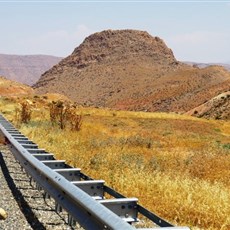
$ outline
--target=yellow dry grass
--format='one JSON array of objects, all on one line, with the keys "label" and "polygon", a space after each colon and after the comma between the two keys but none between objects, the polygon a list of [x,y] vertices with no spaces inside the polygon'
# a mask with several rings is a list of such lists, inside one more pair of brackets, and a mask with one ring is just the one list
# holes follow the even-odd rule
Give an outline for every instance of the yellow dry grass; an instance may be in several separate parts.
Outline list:
[{"label": "yellow dry grass", "polygon": [[[84,115],[82,129],[78,132],[72,132],[68,130],[61,130],[50,124],[47,109],[38,107],[32,112],[32,121],[26,125],[21,125],[21,131],[40,146],[55,154],[58,159],[64,159],[73,166],[82,168],[82,171],[96,179],[104,179],[108,185],[114,188],[126,196],[139,198],[139,203],[176,225],[184,225],[189,226],[193,229],[226,230],[230,229],[230,122],[226,121],[210,121],[176,114],[115,111],[90,108],[80,108],[78,112]],[[8,112],[16,106],[10,103],[0,102],[0,108],[10,120],[14,118],[13,112]]]}]

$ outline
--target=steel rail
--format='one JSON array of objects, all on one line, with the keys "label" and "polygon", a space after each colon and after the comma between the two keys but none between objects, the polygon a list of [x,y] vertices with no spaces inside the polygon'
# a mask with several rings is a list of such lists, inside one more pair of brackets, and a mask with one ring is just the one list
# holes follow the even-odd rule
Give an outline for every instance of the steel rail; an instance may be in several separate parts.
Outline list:
[{"label": "steel rail", "polygon": [[[43,150],[39,149],[37,145],[31,141],[17,130],[15,127],[0,114],[0,130],[4,137],[12,153],[21,166],[26,172],[36,183],[38,188],[44,190],[45,194],[53,198],[56,203],[56,210],[60,211],[63,207],[69,215],[69,225],[76,220],[83,228],[96,230],[107,229],[121,230],[137,229],[131,225],[107,207],[110,203],[114,203],[126,201],[128,199],[108,186],[103,185],[103,191],[116,198],[116,200],[104,200],[99,201],[89,195],[82,189],[76,186],[62,174],[66,170],[74,170],[78,172],[79,169],[72,168],[61,161],[58,161],[54,159],[50,161],[46,161],[38,160],[34,155],[38,157],[52,157],[52,155]],[[189,230],[189,227],[175,227],[138,204],[132,206],[135,210],[143,215],[160,227],[166,227],[163,229],[178,229]],[[82,179],[90,182],[91,183],[98,183],[91,178],[83,173],[79,173],[79,175]],[[53,164],[56,166],[64,164],[64,168],[55,170],[45,164],[55,163]],[[135,202],[137,198],[130,198],[129,202]],[[81,185],[88,184],[83,182]],[[144,228],[148,230],[153,228]],[[74,183],[79,184],[79,181]],[[122,208],[126,206],[123,205]]]}]

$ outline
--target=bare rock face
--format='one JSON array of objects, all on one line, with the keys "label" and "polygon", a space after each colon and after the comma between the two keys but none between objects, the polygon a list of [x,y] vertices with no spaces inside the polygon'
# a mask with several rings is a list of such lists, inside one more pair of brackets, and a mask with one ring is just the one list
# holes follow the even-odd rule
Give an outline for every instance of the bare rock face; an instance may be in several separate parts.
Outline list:
[{"label": "bare rock face", "polygon": [[167,47],[163,40],[158,37],[154,37],[144,31],[130,30],[106,30],[92,35],[86,38],[82,44],[74,50],[72,54],[64,59],[58,64],[43,74],[34,87],[38,93],[58,93],[63,94],[80,104],[89,106],[104,107],[109,107],[115,109],[142,111],[162,111],[166,112],[170,111],[184,113],[194,108],[215,96],[229,89],[230,73],[221,67],[213,66],[202,69],[182,63],[176,60],[171,49]]},{"label": "bare rock face", "polygon": [[120,61],[127,59],[132,59],[136,58],[145,57],[151,58],[154,62],[158,63],[162,63],[166,62],[171,63],[176,62],[172,52],[165,44],[161,39],[157,37],[153,37],[146,32],[130,30],[121,30],[115,31],[109,30],[94,34],[86,38],[84,42],[77,48],[74,51],[64,62],[68,65],[73,66],[80,68],[90,65],[91,63],[102,62]]},{"label": "bare rock face", "polygon": [[209,100],[203,104],[187,112],[188,115],[210,119],[210,118],[213,119],[230,120],[230,91],[226,92],[225,92]]},{"label": "bare rock face", "polygon": [[97,100],[96,106],[104,106],[107,99],[108,94],[111,99],[111,94],[123,91],[129,91],[128,87],[126,87],[126,83],[133,85],[137,85],[139,80],[147,78],[153,80],[154,75],[161,75],[162,71],[167,72],[170,68],[177,69],[180,64],[176,60],[171,50],[165,44],[163,40],[157,37],[152,37],[148,32],[133,30],[107,30],[92,35],[86,38],[82,44],[74,50],[72,54],[43,74],[39,80],[34,86],[38,92],[43,93],[51,92],[58,93],[63,93],[74,100],[84,104],[91,104]]},{"label": "bare rock face", "polygon": [[[115,61],[121,63],[126,60],[142,58],[146,57],[151,59],[151,61],[158,63],[172,63],[176,62],[172,51],[165,44],[162,39],[157,37],[153,37],[146,32],[141,31],[129,30],[109,30],[98,33],[96,33],[86,38],[84,42],[80,46],[75,49],[71,55],[66,58],[48,72],[43,75],[54,73],[62,73],[64,68],[70,67],[73,68],[81,69],[91,65],[91,64],[106,63],[110,64]],[[37,85],[39,85],[39,81]]]}]

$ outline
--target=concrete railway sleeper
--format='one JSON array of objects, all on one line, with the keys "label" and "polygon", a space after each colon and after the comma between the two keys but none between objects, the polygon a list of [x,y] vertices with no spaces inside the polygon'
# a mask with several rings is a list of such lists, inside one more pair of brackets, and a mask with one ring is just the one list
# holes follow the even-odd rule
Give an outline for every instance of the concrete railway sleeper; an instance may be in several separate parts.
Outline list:
[{"label": "concrete railway sleeper", "polygon": [[[101,180],[94,180],[88,176],[81,172],[81,168],[74,168],[66,164],[64,160],[56,160],[53,154],[48,152],[44,149],[40,149],[37,144],[30,140],[19,131],[8,121],[0,114],[0,131],[5,138],[6,142],[15,158],[20,164],[22,169],[26,171],[32,185],[34,182],[36,189],[44,191],[44,199],[51,198],[55,200],[55,208],[56,212],[60,212],[64,209],[68,214],[68,224],[73,227],[77,221],[84,229],[94,229],[92,230],[107,229],[121,230],[128,229],[137,229],[134,223],[139,222],[139,215],[152,222],[156,227],[138,229],[156,229],[160,228],[167,229],[180,229],[189,230],[189,227],[176,227],[159,217],[142,206],[138,204],[138,198],[126,198],[120,193],[105,185],[105,181]],[[105,198],[107,194],[113,198],[109,199]]]}]

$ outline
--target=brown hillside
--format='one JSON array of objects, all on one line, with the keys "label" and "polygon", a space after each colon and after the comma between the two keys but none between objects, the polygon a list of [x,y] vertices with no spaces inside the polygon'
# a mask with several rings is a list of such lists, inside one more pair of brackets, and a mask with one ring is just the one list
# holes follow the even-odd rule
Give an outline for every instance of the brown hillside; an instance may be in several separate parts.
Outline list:
[{"label": "brown hillside", "polygon": [[161,38],[153,37],[146,32],[131,30],[108,30],[88,36],[83,43],[75,49],[73,53],[41,76],[40,80],[35,84],[36,92],[43,93],[51,92],[64,94],[81,104],[97,106],[109,107],[117,109],[153,111],[163,111],[186,112],[210,99],[224,91],[230,90],[230,73],[223,68],[218,66],[213,66],[201,69],[178,62],[175,58],[172,51],[165,44]]},{"label": "brown hillside", "polygon": [[32,85],[36,82],[37,82],[42,73],[43,73],[59,62],[62,59],[59,57],[57,57],[45,55],[12,55],[0,54],[0,74],[8,79],[19,82],[24,83],[22,84]]},{"label": "brown hillside", "polygon": [[0,97],[3,96],[16,96],[32,94],[34,91],[31,87],[9,80],[5,79],[5,78],[0,76]]}]

